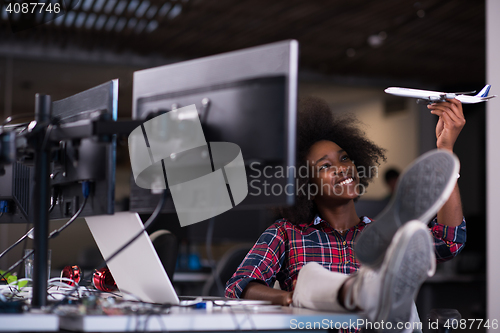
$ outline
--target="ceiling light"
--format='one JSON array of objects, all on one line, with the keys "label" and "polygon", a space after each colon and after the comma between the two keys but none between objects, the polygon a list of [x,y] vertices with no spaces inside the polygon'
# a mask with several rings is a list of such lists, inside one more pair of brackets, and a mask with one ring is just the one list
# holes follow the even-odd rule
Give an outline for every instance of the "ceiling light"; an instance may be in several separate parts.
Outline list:
[{"label": "ceiling light", "polygon": [[374,48],[378,48],[379,47],[383,44],[385,39],[387,38],[387,34],[383,31],[382,32],[372,35],[369,36],[367,41],[370,46]]},{"label": "ceiling light", "polygon": [[356,55],[356,51],[352,48],[350,48],[346,50],[346,55],[351,58],[355,56]]}]

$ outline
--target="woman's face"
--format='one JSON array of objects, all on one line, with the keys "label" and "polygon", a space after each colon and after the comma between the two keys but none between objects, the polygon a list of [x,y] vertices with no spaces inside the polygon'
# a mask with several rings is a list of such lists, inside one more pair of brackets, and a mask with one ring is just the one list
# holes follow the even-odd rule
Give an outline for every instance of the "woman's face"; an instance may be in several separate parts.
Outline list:
[{"label": "woman's face", "polygon": [[[311,147],[307,156],[307,160],[311,177],[310,192],[316,202],[325,199],[330,202],[331,199],[344,201],[357,198],[362,192],[362,190],[355,165],[346,152],[334,142],[324,140],[315,143]],[[318,193],[314,193],[316,189]]]}]

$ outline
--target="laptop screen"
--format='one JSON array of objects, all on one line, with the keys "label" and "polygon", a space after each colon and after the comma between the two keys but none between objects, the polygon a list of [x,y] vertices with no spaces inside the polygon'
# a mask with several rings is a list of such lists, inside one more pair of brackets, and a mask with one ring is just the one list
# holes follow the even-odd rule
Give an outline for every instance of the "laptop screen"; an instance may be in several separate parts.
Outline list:
[{"label": "laptop screen", "polygon": [[[118,287],[123,294],[132,296],[141,301],[159,303],[179,304],[179,299],[155,250],[148,234],[144,231],[136,240],[110,261],[107,265]],[[88,226],[104,259],[108,258],[118,249],[144,229],[143,224],[137,213],[125,212],[120,212],[113,215],[104,215],[85,218]]]}]

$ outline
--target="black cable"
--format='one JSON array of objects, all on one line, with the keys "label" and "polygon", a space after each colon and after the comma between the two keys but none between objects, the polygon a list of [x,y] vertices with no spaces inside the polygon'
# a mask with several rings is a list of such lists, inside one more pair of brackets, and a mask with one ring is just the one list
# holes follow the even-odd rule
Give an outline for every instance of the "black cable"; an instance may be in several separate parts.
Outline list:
[{"label": "black cable", "polygon": [[10,273],[11,271],[17,267],[27,258],[32,254],[34,253],[34,250],[32,250],[32,251],[25,255],[18,261],[10,267],[9,267],[7,271],[6,270],[2,276],[0,276],[0,280],[2,280],[4,279],[6,274]]},{"label": "black cable", "polygon": [[[76,220],[83,210],[87,202],[89,182],[82,182],[82,190],[84,193],[84,200],[82,204],[78,210],[70,219],[70,220],[60,228],[50,233],[48,239],[52,239],[58,236],[60,232],[66,228],[72,223]],[[7,274],[20,265],[27,258],[35,252],[33,250],[26,254],[18,261],[10,267],[8,269],[4,274],[0,276],[0,281],[4,279],[6,274]],[[25,236],[30,235],[28,231]],[[27,238],[23,236],[25,238]]]},{"label": "black cable", "polygon": [[[1,253],[0,254],[0,259],[5,255],[11,250],[19,244],[25,239],[28,238],[26,237],[33,238],[29,235],[34,231],[34,227],[28,231],[19,239],[13,244],[8,248]],[[53,202],[49,209],[49,213],[52,211],[55,206],[56,199],[54,197],[52,198]],[[0,217],[4,214],[2,213],[4,212],[0,213]],[[61,229],[59,232],[62,231]],[[83,199],[86,200],[86,199],[87,198]]]},{"label": "black cable", "polygon": [[5,255],[11,250],[19,244],[25,239],[30,236],[28,235],[35,229],[33,228],[32,228],[19,239],[13,244],[1,253],[0,254],[0,258],[1,258]]},{"label": "black cable", "polygon": [[103,261],[98,267],[106,265],[106,263],[113,259],[115,257],[131,244],[137,239],[145,232],[147,231],[150,226],[156,219],[160,213],[163,207],[166,200],[167,192],[165,189],[162,194],[159,202],[153,213],[144,224],[144,230],[142,230],[126,243],[112,254],[109,258]]},{"label": "black cable", "polygon": [[[30,224],[28,222],[26,225],[26,232],[17,242],[0,254],[0,258],[2,257],[13,248],[23,241],[25,238],[29,236],[29,233],[34,229],[28,230]],[[6,276],[10,271],[6,271],[3,275],[0,275],[0,281],[4,280]],[[25,243],[23,248],[22,253],[24,253],[26,248],[26,243]],[[20,276],[21,272],[21,268],[18,273],[18,276]]]},{"label": "black cable", "polygon": [[[22,253],[23,255],[26,251],[27,246],[27,242],[24,242],[22,250],[21,254]],[[18,280],[21,275],[22,270],[22,266],[20,264],[19,267],[17,274],[18,278]],[[16,292],[15,294],[14,292],[8,300],[9,301],[10,301],[16,296]],[[30,226],[30,224],[27,224],[26,226],[26,230],[28,230]],[[29,237],[29,233],[27,232],[26,233]],[[18,290],[18,288],[15,289]],[[1,281],[1,277],[0,279]],[[19,285],[18,286],[19,288]]]},{"label": "black cable", "polygon": [[78,211],[61,227],[58,229],[51,232],[48,238],[51,239],[52,239],[58,236],[60,232],[61,232],[65,229],[72,223],[76,220],[76,219],[81,213],[86,205],[88,198],[84,196],[84,200]]}]

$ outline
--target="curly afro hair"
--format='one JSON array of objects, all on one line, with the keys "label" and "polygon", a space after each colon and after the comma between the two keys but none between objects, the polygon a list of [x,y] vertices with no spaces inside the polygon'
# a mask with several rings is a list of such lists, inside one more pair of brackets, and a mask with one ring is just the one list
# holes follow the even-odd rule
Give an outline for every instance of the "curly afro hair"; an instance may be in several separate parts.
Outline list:
[{"label": "curly afro hair", "polygon": [[[368,170],[379,165],[381,161],[386,161],[385,149],[381,148],[365,137],[365,133],[358,128],[359,122],[353,115],[335,116],[326,102],[317,98],[310,97],[299,101],[297,121],[297,157],[296,166],[298,171],[307,165],[306,158],[312,145],[319,141],[325,140],[332,141],[346,151],[358,170]],[[294,205],[280,210],[281,216],[293,223],[297,224],[311,221],[317,213],[317,209],[313,201],[298,190]],[[360,183],[366,187],[373,177],[371,173],[364,172],[364,177],[360,177]],[[297,175],[299,189],[303,184],[307,188],[309,179],[301,176],[299,171]]]}]

